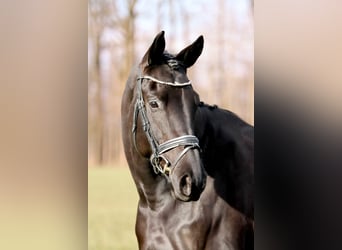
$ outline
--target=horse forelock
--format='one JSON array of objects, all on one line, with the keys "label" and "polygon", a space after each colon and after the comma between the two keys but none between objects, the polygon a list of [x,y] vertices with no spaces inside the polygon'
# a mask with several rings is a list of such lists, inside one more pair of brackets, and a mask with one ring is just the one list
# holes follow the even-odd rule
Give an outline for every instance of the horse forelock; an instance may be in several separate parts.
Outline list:
[{"label": "horse forelock", "polygon": [[173,55],[169,53],[166,50],[163,55],[165,59],[165,63],[173,70],[177,70],[180,68],[186,69],[185,68],[184,64],[180,61]]},{"label": "horse forelock", "polygon": [[182,69],[186,72],[186,68],[184,64],[176,58],[176,56],[172,54],[165,50],[162,55],[161,62],[161,64],[157,65],[146,65],[146,61],[143,57],[142,63],[141,61],[140,65],[143,69],[142,70],[150,69],[151,67],[154,68],[162,65],[166,65],[170,67],[169,68],[175,71]]}]

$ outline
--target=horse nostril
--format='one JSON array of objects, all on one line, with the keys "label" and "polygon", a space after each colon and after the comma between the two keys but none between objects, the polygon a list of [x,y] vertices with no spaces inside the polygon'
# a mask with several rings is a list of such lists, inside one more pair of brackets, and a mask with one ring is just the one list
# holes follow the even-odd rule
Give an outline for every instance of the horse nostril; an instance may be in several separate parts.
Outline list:
[{"label": "horse nostril", "polygon": [[180,189],[183,195],[188,196],[192,195],[191,194],[192,179],[191,178],[189,175],[185,175],[181,178],[180,183]]}]

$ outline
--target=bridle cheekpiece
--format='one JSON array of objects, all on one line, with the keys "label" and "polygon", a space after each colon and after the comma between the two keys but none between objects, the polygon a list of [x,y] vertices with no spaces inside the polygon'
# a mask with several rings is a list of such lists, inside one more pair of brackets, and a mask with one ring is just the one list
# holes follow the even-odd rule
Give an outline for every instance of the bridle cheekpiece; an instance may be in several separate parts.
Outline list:
[{"label": "bridle cheekpiece", "polygon": [[[181,87],[191,85],[190,81],[182,83],[176,82],[167,82],[159,80],[151,76],[145,75],[137,77],[137,95],[136,102],[134,107],[133,124],[132,130],[133,136],[133,142],[136,150],[139,152],[136,143],[137,120],[140,112],[143,128],[144,131],[152,150],[152,153],[150,157],[150,162],[156,174],[160,173],[168,177],[171,175],[172,171],[186,153],[191,149],[200,149],[199,142],[198,138],[193,135],[184,135],[180,136],[159,144],[156,140],[152,133],[150,123],[148,119],[142,93],[142,83],[144,79],[150,80],[157,83],[175,87]],[[164,154],[165,153],[180,146],[184,147],[183,151],[179,154],[177,158],[173,164],[168,160]]]}]

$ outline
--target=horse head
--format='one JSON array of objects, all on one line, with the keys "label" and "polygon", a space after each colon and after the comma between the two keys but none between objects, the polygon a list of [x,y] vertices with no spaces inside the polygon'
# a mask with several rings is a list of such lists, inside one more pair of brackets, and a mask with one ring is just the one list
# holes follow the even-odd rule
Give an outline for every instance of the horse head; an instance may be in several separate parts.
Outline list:
[{"label": "horse head", "polygon": [[155,177],[163,177],[172,188],[172,193],[178,200],[187,201],[198,199],[205,186],[206,176],[200,156],[199,142],[194,133],[194,122],[198,104],[198,98],[192,87],[187,75],[187,69],[193,65],[202,52],[203,46],[203,37],[201,36],[192,44],[181,51],[176,55],[171,55],[165,51],[164,31],[157,35],[141,61],[137,74],[133,77],[134,85],[134,108],[132,124],[132,132],[133,150],[143,158],[149,159],[149,164]]}]

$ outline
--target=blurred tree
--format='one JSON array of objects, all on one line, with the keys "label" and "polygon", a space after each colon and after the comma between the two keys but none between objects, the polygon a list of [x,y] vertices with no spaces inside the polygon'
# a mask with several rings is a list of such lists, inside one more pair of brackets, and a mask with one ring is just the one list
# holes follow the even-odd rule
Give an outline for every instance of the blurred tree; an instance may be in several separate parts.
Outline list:
[{"label": "blurred tree", "polygon": [[171,0],[89,0],[88,9],[88,68],[88,155],[90,165],[125,164],[121,136],[120,106],[122,93],[131,68],[141,58],[157,32],[165,29],[167,36],[167,49],[171,52],[177,52],[201,34],[205,36],[205,49],[198,63],[189,70],[189,77],[193,80],[195,89],[199,92],[203,101],[218,104],[222,107],[231,110],[253,124],[253,103],[254,87],[253,34],[253,0],[243,0],[242,4],[232,1],[216,0],[209,6],[205,0],[191,0],[187,1]]},{"label": "blurred tree", "polygon": [[[88,26],[89,54],[88,105],[88,149],[89,161],[96,165],[103,165],[107,164],[112,160],[118,157],[120,146],[118,140],[121,136],[118,121],[118,117],[120,117],[118,100],[127,77],[135,57],[135,17],[136,19],[135,7],[138,0],[126,0],[119,10],[117,1],[109,0],[90,0],[88,6],[88,13],[89,17]],[[108,69],[109,62],[111,62],[112,67]],[[114,122],[112,117],[116,117]],[[117,37],[123,38],[118,40]]]},{"label": "blurred tree", "polygon": [[124,3],[124,10],[120,12],[120,24],[116,28],[116,36],[120,38],[116,40],[116,42],[112,47],[110,51],[111,57],[110,87],[109,109],[107,127],[108,125],[108,146],[106,143],[106,162],[124,162],[123,149],[121,139],[121,124],[120,115],[121,98],[124,87],[132,66],[135,63],[136,55],[135,49],[136,41],[135,33],[136,34],[135,22],[137,17],[136,7],[138,0],[126,0]]},{"label": "blurred tree", "polygon": [[107,27],[115,26],[115,5],[110,1],[102,0],[100,1],[90,0],[88,7],[89,22],[88,25],[88,39],[91,45],[92,51],[92,55],[89,64],[88,95],[88,105],[90,106],[88,110],[88,127],[88,147],[91,157],[95,164],[103,164],[103,158],[104,126],[105,117],[104,116],[104,105],[102,97],[102,84],[103,84],[101,72],[102,67],[101,52],[104,46],[103,39],[104,34]]}]

